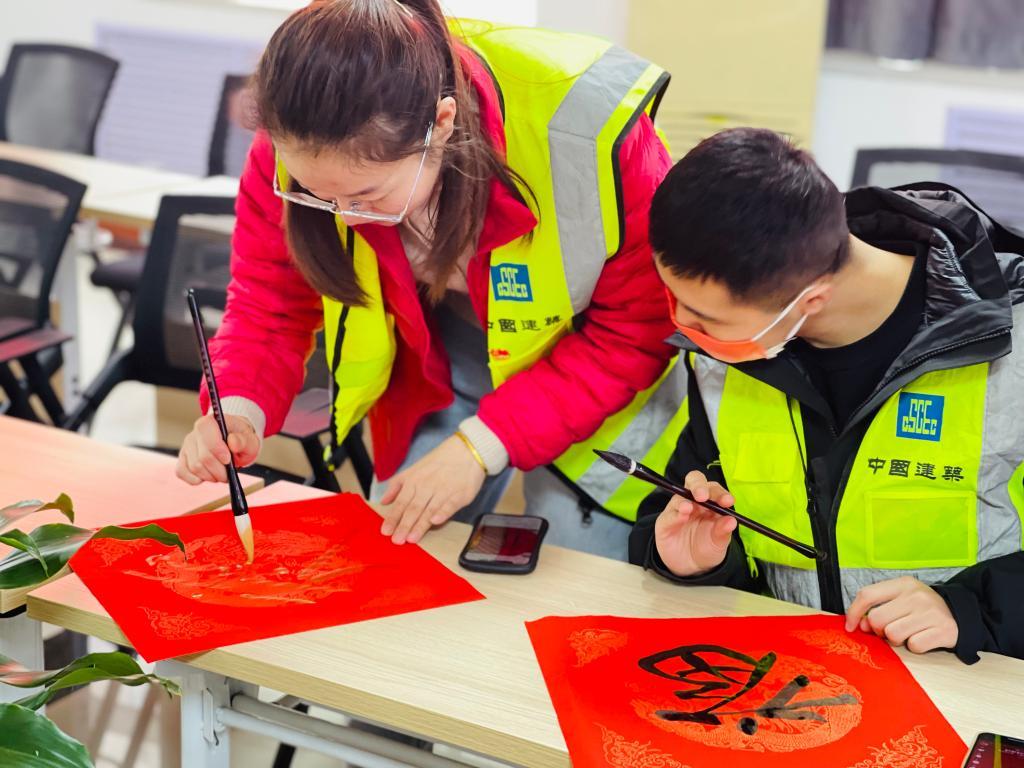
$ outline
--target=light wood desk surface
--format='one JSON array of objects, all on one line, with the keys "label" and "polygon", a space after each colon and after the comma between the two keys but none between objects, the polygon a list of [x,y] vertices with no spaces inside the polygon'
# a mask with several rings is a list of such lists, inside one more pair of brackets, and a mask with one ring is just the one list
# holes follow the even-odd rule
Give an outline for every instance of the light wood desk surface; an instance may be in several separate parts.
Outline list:
[{"label": "light wood desk surface", "polygon": [[[251,506],[264,506],[289,502],[320,498],[333,495],[332,493],[313,487],[306,486],[296,483],[279,481],[268,486],[262,487],[250,494],[247,493],[247,499]],[[229,500],[216,508],[225,510],[230,509]]]},{"label": "light wood desk surface", "polygon": [[239,178],[226,176],[215,176],[203,178],[194,178],[186,182],[173,181],[146,189],[98,197],[95,205],[102,211],[102,220],[129,226],[144,228],[151,226],[157,215],[161,198],[165,195],[225,196],[234,197],[238,194]]},{"label": "light wood desk surface", "polygon": [[106,218],[107,200],[148,190],[183,187],[196,182],[197,178],[189,175],[104,160],[95,157],[38,148],[0,141],[0,158],[31,164],[65,175],[88,185],[80,214],[85,217]]},{"label": "light wood desk surface", "polygon": [[[173,457],[149,451],[100,442],[72,432],[0,415],[0,507],[27,499],[53,500],[62,492],[71,496],[75,509],[75,525],[88,528],[170,516],[220,507],[228,498],[227,486],[222,484],[189,485],[175,478],[174,470],[176,461]],[[47,511],[24,518],[15,525],[23,530],[31,530],[42,524],[68,521],[57,511]],[[22,606],[27,590],[0,590],[0,614]],[[242,482],[247,491],[262,487],[262,479],[242,474]],[[11,548],[0,546],[0,559],[8,554]]]},{"label": "light wood desk surface", "polygon": [[[720,615],[806,614],[808,609],[725,588],[680,588],[632,566],[560,548],[546,546],[534,574],[520,577],[467,573],[455,565],[469,526],[452,523],[427,535],[424,548],[471,581],[486,596],[486,600],[233,646],[183,659],[191,665],[243,681],[259,684],[362,717],[520,765],[557,768],[570,766],[565,745],[523,622],[551,615],[605,614],[644,617],[682,617]],[[900,649],[902,659],[969,746],[977,732],[986,730],[1024,737],[1024,661],[989,654],[969,668],[944,651],[919,657]],[[72,576],[34,590],[28,601],[30,617],[123,644],[124,636],[77,577]],[[323,494],[319,491],[276,484],[251,495],[251,506]]]}]

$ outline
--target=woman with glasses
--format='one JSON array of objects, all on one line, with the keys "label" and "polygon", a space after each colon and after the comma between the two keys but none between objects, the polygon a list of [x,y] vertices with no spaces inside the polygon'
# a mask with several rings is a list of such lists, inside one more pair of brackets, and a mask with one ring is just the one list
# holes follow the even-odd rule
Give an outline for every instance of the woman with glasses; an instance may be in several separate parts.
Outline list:
[{"label": "woman with glasses", "polygon": [[609,43],[584,36],[445,19],[436,0],[325,0],[294,13],[273,35],[258,68],[253,85],[261,124],[241,181],[227,312],[211,348],[231,435],[225,446],[209,414],[199,419],[181,449],[177,473],[187,482],[224,481],[224,462],[252,463],[265,436],[277,432],[302,382],[315,331],[323,325],[331,376],[334,444],[368,415],[383,531],[397,543],[418,541],[431,526],[492,510],[515,467],[525,471],[529,510],[549,517],[551,541],[625,559],[628,528],[643,491],[595,462],[591,447],[610,447],[641,457],[670,452],[675,438],[648,427],[668,424],[682,402],[678,380],[666,373],[673,351],[661,341],[671,333],[647,241],[647,214],[652,194],[670,163],[650,117],[669,78],[661,69]]}]

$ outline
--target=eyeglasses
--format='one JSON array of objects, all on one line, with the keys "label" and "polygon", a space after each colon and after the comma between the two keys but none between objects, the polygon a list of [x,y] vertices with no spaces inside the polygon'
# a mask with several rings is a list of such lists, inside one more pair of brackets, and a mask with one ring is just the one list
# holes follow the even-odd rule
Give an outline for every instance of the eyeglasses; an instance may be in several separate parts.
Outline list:
[{"label": "eyeglasses", "polygon": [[423,170],[432,135],[433,123],[431,122],[428,127],[424,141],[424,148],[416,175],[406,203],[401,212],[396,214],[387,214],[360,210],[360,203],[356,201],[350,201],[348,210],[341,208],[336,201],[327,201],[306,193],[280,190],[278,173],[273,173],[273,191],[276,196],[290,203],[304,206],[341,216],[363,219],[367,221],[398,224],[404,220],[410,206]]}]

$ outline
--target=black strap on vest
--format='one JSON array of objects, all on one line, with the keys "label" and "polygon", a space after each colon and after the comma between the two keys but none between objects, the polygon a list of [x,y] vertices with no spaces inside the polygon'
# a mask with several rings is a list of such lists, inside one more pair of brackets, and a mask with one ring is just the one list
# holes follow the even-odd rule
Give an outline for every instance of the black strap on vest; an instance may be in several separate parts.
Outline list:
[{"label": "black strap on vest", "polygon": [[[346,322],[350,310],[349,306],[342,306],[335,338],[335,343],[330,368],[329,384],[330,412],[330,454],[328,458],[328,465],[332,471],[336,468],[336,459],[340,454],[341,448],[336,421],[337,383],[337,375],[341,361],[341,353],[346,330]],[[350,257],[354,259],[355,236],[352,228],[347,228],[346,235],[346,248]]]}]

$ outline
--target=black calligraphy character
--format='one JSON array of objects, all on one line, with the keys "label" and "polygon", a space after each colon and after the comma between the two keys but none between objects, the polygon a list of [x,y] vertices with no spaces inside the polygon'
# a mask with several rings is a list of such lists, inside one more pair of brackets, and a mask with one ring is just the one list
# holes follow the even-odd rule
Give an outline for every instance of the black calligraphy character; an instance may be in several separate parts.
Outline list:
[{"label": "black calligraphy character", "polygon": [[[685,701],[706,699],[718,702],[696,712],[660,710],[655,713],[662,720],[692,722],[715,726],[722,725],[721,715],[748,715],[739,719],[738,726],[745,735],[753,735],[758,729],[757,717],[766,719],[805,720],[825,722],[827,718],[810,708],[858,704],[857,698],[849,694],[815,699],[793,700],[798,693],[811,683],[806,675],[798,675],[757,708],[727,711],[723,708],[739,699],[757,687],[775,664],[777,657],[772,651],[757,659],[737,651],[714,645],[692,645],[680,647],[643,658],[638,662],[641,669],[664,678],[683,683],[688,689],[674,692],[676,697]],[[715,654],[737,663],[714,663],[705,657]],[[689,666],[677,668],[680,663]]]}]

